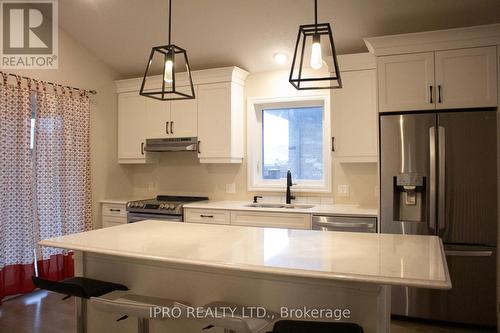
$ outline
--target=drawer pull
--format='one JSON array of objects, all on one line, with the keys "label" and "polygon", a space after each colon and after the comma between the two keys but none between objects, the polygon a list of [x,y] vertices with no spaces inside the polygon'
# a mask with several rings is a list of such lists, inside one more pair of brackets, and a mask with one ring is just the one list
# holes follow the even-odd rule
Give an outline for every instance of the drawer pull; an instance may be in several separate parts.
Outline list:
[{"label": "drawer pull", "polygon": [[119,209],[110,209],[111,212],[121,212],[121,210]]},{"label": "drawer pull", "polygon": [[200,217],[205,218],[214,218],[214,216],[212,215],[206,215],[200,214]]}]

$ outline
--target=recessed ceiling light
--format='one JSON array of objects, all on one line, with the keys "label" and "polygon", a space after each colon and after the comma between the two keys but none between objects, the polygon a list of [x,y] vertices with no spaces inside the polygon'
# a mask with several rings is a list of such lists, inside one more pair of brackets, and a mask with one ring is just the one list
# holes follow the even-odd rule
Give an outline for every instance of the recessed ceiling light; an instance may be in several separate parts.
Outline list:
[{"label": "recessed ceiling light", "polygon": [[279,64],[283,64],[287,62],[288,58],[288,57],[285,53],[279,52],[278,52],[273,55],[273,57],[274,61]]}]

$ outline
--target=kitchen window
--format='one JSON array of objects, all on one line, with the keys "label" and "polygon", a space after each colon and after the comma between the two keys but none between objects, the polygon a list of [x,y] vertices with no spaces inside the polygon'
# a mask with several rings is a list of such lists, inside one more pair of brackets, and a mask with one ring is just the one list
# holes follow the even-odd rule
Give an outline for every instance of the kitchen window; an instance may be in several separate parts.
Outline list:
[{"label": "kitchen window", "polygon": [[287,170],[291,170],[293,181],[297,185],[293,187],[293,191],[322,192],[327,192],[331,190],[330,182],[331,176],[330,157],[330,120],[328,95],[292,99],[270,100],[249,100],[248,140],[249,191],[284,191]]}]

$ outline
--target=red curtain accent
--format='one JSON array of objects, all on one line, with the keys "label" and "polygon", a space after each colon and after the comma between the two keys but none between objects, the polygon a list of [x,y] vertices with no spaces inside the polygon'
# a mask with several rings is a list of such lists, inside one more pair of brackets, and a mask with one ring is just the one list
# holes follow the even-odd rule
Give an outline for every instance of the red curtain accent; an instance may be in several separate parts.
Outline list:
[{"label": "red curtain accent", "polygon": [[[32,292],[35,288],[31,279],[34,274],[34,269],[33,264],[15,264],[6,266],[0,270],[0,305],[3,298],[10,295],[23,294]],[[58,281],[75,276],[74,275],[74,271],[73,252],[66,255],[60,254],[51,256],[49,259],[38,261],[38,267],[39,277],[51,280]]]}]

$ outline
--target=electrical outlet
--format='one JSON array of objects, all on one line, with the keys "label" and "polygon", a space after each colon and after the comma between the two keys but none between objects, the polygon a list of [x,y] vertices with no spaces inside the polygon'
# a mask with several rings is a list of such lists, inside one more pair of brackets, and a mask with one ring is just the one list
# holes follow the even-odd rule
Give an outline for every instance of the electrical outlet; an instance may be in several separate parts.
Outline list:
[{"label": "electrical outlet", "polygon": [[234,183],[228,183],[230,184],[226,184],[226,193],[232,194],[236,193],[236,184]]},{"label": "electrical outlet", "polygon": [[349,185],[348,185],[342,184],[344,185],[338,185],[338,187],[337,192],[338,196],[344,197],[348,197],[349,195]]}]

